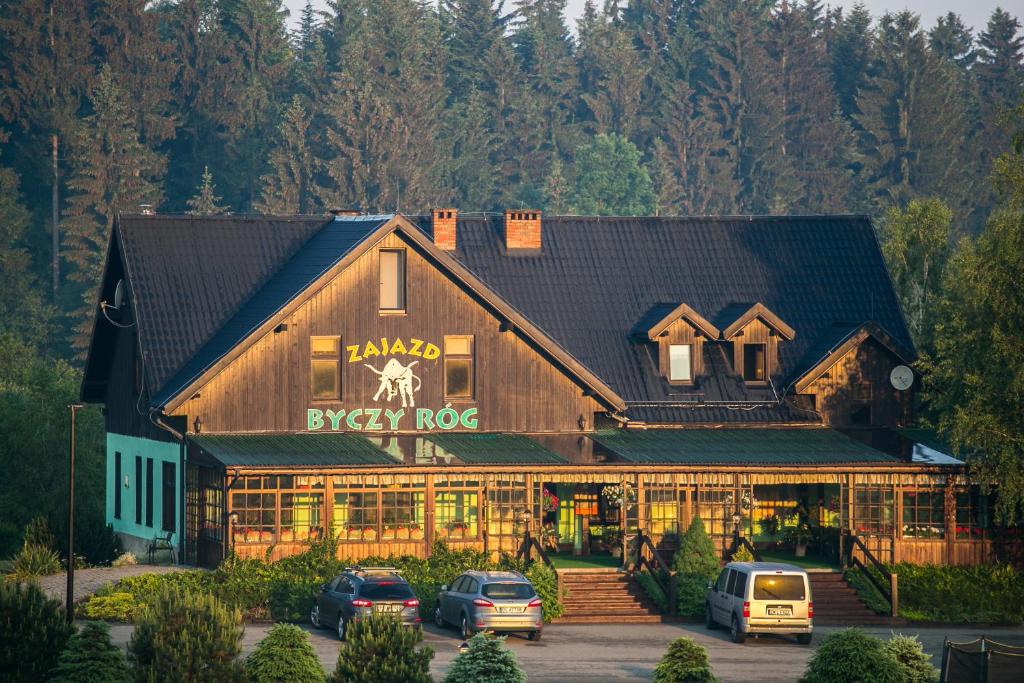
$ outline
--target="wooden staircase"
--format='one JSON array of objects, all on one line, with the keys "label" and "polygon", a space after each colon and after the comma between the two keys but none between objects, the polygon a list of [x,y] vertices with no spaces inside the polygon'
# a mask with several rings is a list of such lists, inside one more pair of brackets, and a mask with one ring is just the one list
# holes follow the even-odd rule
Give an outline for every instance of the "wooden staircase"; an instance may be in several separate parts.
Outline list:
[{"label": "wooden staircase", "polygon": [[643,590],[631,576],[614,569],[584,569],[566,570],[558,570],[560,581],[567,594],[563,599],[566,612],[553,623],[573,624],[590,623],[658,623],[662,621],[662,615],[646,596]]},{"label": "wooden staircase", "polygon": [[848,585],[839,571],[820,571],[810,570],[808,573],[814,605],[814,625],[866,626],[871,625],[894,625],[903,622],[884,615],[876,614],[861,601],[852,587]]}]

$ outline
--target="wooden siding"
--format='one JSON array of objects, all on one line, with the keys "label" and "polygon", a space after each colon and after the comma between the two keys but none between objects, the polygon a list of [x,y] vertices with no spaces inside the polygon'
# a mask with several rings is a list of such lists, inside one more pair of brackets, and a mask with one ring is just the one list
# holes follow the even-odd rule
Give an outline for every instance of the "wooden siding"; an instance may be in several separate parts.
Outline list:
[{"label": "wooden siding", "polygon": [[[678,319],[669,325],[665,332],[658,338],[659,358],[659,372],[668,379],[669,373],[669,346],[679,344],[691,344],[692,377],[694,380],[705,373],[703,353],[704,336],[690,323],[684,319]],[[673,382],[673,384],[690,385],[694,382]]]},{"label": "wooden siding", "polygon": [[106,430],[113,433],[162,441],[175,441],[167,431],[159,428],[150,421],[148,411],[149,401],[143,386],[142,397],[137,389],[136,366],[139,354],[136,326],[117,329],[114,340],[109,381],[106,385]]},{"label": "wooden siding", "polygon": [[[822,416],[824,423],[831,425],[847,425],[851,423],[852,414],[860,405],[871,405],[871,424],[875,426],[895,426],[909,423],[913,389],[902,392],[897,391],[891,386],[889,375],[893,367],[902,362],[887,349],[872,338],[868,338],[859,346],[851,350],[809,386],[805,393],[816,395],[816,409]],[[858,398],[857,385],[862,382],[869,382],[871,386],[871,399],[866,401]]]},{"label": "wooden siding", "polygon": [[[475,335],[474,372],[475,398],[450,401],[454,409],[478,408],[478,431],[524,431],[541,432],[579,430],[578,417],[582,415],[589,430],[600,405],[585,395],[581,387],[513,331],[500,331],[500,321],[476,300],[436,269],[425,257],[399,235],[391,234],[305,302],[287,321],[287,330],[268,333],[185,402],[175,414],[187,416],[190,429],[198,416],[206,432],[263,431],[302,431],[307,429],[307,409],[401,408],[399,400],[374,402],[379,380],[363,363],[382,369],[386,358],[380,356],[352,362],[348,346],[399,340],[409,347],[414,338],[443,348],[444,335]],[[341,401],[312,401],[310,384],[310,336],[341,335]],[[381,248],[407,248],[407,308],[404,313],[381,313],[378,308],[378,253]],[[413,370],[423,385],[415,395],[416,406],[438,410],[445,406],[443,356],[432,360],[408,356],[392,356],[404,365],[416,360]],[[407,409],[402,432],[416,426],[413,411]]]},{"label": "wooden siding", "polygon": [[[733,366],[737,374],[742,377],[744,372],[744,345],[749,344],[765,344],[766,350],[765,356],[766,378],[774,375],[778,369],[778,342],[779,338],[768,325],[759,318],[755,318],[748,323],[732,338],[734,354]],[[752,383],[755,384],[767,384],[767,381]]]}]

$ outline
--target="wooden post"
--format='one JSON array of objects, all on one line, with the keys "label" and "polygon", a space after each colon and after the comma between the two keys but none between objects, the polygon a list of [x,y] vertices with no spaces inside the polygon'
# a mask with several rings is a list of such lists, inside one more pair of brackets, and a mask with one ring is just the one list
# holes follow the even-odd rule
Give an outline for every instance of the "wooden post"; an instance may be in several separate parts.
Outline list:
[{"label": "wooden post", "polygon": [[424,527],[424,552],[423,556],[429,558],[431,554],[434,541],[436,512],[435,507],[434,474],[427,474],[425,478],[425,484]]},{"label": "wooden post", "polygon": [[669,590],[668,593],[668,606],[667,613],[674,616],[677,612],[677,572],[673,571],[670,571],[668,577]]},{"label": "wooden post", "polygon": [[890,576],[891,607],[892,617],[898,617],[898,575],[896,572],[892,572]]}]

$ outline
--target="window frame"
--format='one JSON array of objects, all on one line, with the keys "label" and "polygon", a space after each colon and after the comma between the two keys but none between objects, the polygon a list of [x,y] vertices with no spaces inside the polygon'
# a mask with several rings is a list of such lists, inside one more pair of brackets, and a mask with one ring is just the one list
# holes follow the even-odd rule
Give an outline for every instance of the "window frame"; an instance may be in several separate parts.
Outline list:
[{"label": "window frame", "polygon": [[[902,488],[901,495],[900,537],[907,539],[945,539],[947,531],[945,516],[945,486],[918,486]],[[922,504],[921,501],[924,496],[928,497],[926,503]]]},{"label": "window frame", "polygon": [[[856,484],[853,491],[854,505],[854,520],[857,527],[856,531],[857,535],[890,537],[895,533],[897,521],[896,494],[894,488],[891,484]],[[889,513],[887,521],[884,513],[887,509]]]},{"label": "window frame", "polygon": [[114,485],[113,515],[114,519],[120,520],[122,517],[122,480],[123,476],[122,471],[122,454],[119,450],[114,452]]},{"label": "window frame", "polygon": [[[743,345],[743,358],[742,377],[744,381],[749,384],[766,384],[770,375],[770,369],[768,366],[768,344],[765,342],[745,342]],[[759,348],[762,353],[762,366],[763,376],[759,378],[748,376],[750,372],[749,364],[748,350],[752,351]]]},{"label": "window frame", "polygon": [[177,488],[176,484],[177,470],[176,462],[162,461],[161,466],[161,531],[177,533],[177,505],[176,496]]},{"label": "window frame", "polygon": [[[472,401],[476,400],[475,385],[475,353],[476,349],[475,340],[475,335],[469,334],[460,334],[458,335],[444,335],[442,345],[444,350],[443,359],[444,385],[443,391],[445,400],[458,401]],[[449,392],[449,386],[448,365],[449,361],[464,362],[468,363],[468,386],[469,390],[468,395],[454,395]],[[448,353],[448,339],[464,339],[469,341],[469,354]]]},{"label": "window frame", "polygon": [[[449,541],[476,541],[481,539],[482,521],[480,512],[483,493],[481,483],[475,480],[453,481],[439,481],[435,479],[434,486],[434,538]],[[462,526],[456,534],[456,525]]]},{"label": "window frame", "polygon": [[134,483],[135,491],[135,524],[141,526],[143,519],[143,473],[142,456],[136,454],[135,459],[135,479]]},{"label": "window frame", "polygon": [[[408,291],[408,272],[406,248],[388,248],[378,249],[378,310],[380,315],[401,315],[407,312],[408,301],[407,297]],[[383,303],[384,285],[384,253],[397,254],[397,276],[399,281],[395,285],[395,289],[398,306],[394,307],[385,307]]]},{"label": "window frame", "polygon": [[[667,345],[667,369],[666,376],[670,384],[685,385],[693,384],[694,380],[694,343],[671,343]],[[685,347],[688,349],[686,367],[687,378],[677,378],[673,376],[673,370],[675,366],[673,362],[673,348],[680,348]]]},{"label": "window frame", "polygon": [[[310,374],[310,397],[312,402],[336,402],[341,400],[342,393],[341,370],[341,358],[342,340],[340,335],[311,335],[309,344],[310,356],[309,364]],[[316,395],[314,363],[332,363],[334,367],[335,391],[330,397]],[[332,340],[336,343],[335,350],[331,352],[314,350],[314,340]]]}]

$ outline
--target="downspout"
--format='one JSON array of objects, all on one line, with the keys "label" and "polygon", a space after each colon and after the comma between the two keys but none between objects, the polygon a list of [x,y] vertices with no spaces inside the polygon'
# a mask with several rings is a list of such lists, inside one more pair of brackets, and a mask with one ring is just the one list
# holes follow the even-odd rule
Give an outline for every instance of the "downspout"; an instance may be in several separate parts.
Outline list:
[{"label": "downspout", "polygon": [[186,437],[164,421],[165,417],[159,408],[151,408],[149,412],[149,419],[157,427],[167,432],[179,442],[179,458],[178,473],[180,494],[178,503],[179,517],[178,521],[179,537],[178,564],[184,564],[184,554],[186,546],[185,520],[186,514]]}]

